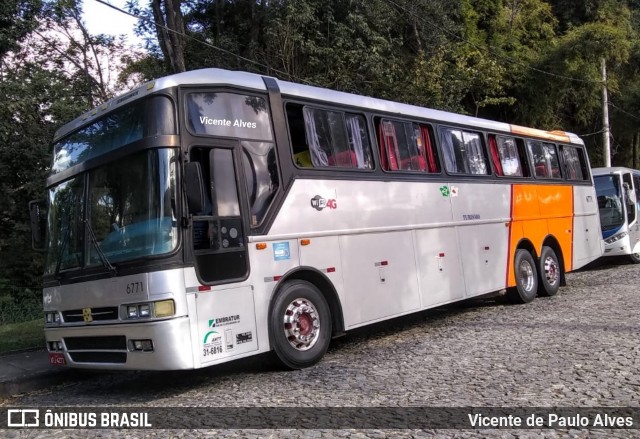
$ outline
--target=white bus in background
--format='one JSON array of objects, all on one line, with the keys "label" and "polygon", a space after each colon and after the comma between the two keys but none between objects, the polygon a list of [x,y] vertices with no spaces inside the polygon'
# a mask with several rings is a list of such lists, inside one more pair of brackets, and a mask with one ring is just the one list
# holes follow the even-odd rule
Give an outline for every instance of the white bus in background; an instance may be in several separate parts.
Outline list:
[{"label": "white bus in background", "polygon": [[640,264],[640,171],[633,169],[621,167],[612,167],[608,168],[593,168],[594,181],[597,193],[602,235],[605,245],[605,256],[615,256],[628,255],[631,261]]},{"label": "white bus in background", "polygon": [[51,173],[47,179],[48,205],[31,204],[34,243],[47,251],[44,281],[45,334],[51,362],[73,367],[113,369],[187,369],[204,367],[273,350],[289,368],[307,367],[322,359],[331,339],[353,328],[508,288],[513,302],[527,303],[538,295],[555,296],[567,273],[602,255],[595,191],[583,142],[574,134],[538,130],[283,81],[251,73],[206,69],[158,79],[112,100],[62,127],[54,137]]}]

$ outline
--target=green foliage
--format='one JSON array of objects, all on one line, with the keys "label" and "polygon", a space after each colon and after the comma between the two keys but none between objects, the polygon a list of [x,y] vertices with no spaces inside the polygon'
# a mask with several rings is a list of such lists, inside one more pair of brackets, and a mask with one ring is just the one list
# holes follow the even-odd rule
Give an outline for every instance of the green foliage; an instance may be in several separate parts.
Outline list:
[{"label": "green foliage", "polygon": [[38,348],[44,348],[46,344],[44,336],[44,322],[42,318],[38,318],[23,322],[11,324],[0,325],[0,353],[5,353],[18,350]]},{"label": "green foliage", "polygon": [[40,12],[41,4],[40,0],[0,0],[0,57],[3,57],[7,52],[17,49],[19,40],[20,41],[37,26],[38,13]]},{"label": "green foliage", "polygon": [[[616,164],[631,164],[630,144],[639,131],[640,109],[640,0],[455,0],[447,3],[437,0],[292,0],[286,1],[210,0],[203,2],[181,2],[186,38],[185,61],[187,70],[210,67],[252,71],[299,82],[551,130],[561,129],[583,134],[597,133],[602,127],[600,59],[606,59]],[[0,89],[4,104],[0,109],[0,256],[0,276],[17,285],[37,285],[42,263],[40,255],[31,253],[26,202],[44,196],[43,186],[51,157],[50,142],[57,127],[122,89],[122,84],[154,79],[169,73],[165,47],[158,45],[156,28],[148,22],[141,23],[139,31],[151,39],[144,58],[124,48],[121,41],[109,37],[88,35],[82,26],[80,3],[76,0],[3,0],[0,16]],[[586,136],[593,164],[600,164],[600,135]],[[130,3],[131,11],[152,18],[151,10]],[[50,28],[70,38],[48,38]]]}]

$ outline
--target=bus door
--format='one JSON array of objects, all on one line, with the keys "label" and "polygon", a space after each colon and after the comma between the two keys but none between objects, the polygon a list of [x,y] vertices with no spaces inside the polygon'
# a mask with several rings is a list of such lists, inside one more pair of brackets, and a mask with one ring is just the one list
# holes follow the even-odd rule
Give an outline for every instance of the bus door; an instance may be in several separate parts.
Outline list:
[{"label": "bus door", "polygon": [[239,143],[226,141],[224,144],[192,146],[189,151],[189,162],[185,166],[185,176],[190,223],[191,243],[196,274],[201,285],[196,293],[197,333],[195,349],[200,352],[200,364],[213,363],[223,359],[258,349],[257,341],[253,289],[248,285],[240,286],[234,285],[246,279],[249,273],[247,242],[246,211],[242,196],[239,174]]},{"label": "bus door", "polygon": [[626,204],[628,223],[628,229],[631,251],[631,253],[640,253],[640,174],[636,173],[625,173],[623,177],[623,186],[629,188],[624,195]]}]

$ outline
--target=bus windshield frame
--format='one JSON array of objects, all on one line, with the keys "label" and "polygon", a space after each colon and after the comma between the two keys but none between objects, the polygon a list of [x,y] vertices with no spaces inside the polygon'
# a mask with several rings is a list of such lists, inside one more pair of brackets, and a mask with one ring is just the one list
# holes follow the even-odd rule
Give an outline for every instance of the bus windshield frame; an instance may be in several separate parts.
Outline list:
[{"label": "bus windshield frame", "polygon": [[154,95],[119,108],[88,124],[55,143],[50,176],[48,182],[48,205],[45,275],[60,278],[59,274],[64,271],[66,277],[79,270],[103,271],[101,267],[113,270],[111,263],[118,264],[139,259],[146,259],[174,253],[179,246],[177,166],[179,153],[174,103],[166,96]]},{"label": "bus windshield frame", "polygon": [[623,203],[620,180],[619,176],[615,174],[605,175],[594,176],[594,182],[597,196],[601,227],[603,233],[619,230],[626,222],[626,218]]}]

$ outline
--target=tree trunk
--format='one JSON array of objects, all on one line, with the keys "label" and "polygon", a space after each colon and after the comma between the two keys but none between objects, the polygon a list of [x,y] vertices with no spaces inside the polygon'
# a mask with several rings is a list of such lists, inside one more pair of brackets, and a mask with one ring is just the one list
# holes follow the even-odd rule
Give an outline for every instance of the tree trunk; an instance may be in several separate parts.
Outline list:
[{"label": "tree trunk", "polygon": [[151,3],[154,19],[156,23],[156,32],[160,47],[171,72],[175,73],[184,72],[186,69],[184,57],[185,41],[185,32],[184,19],[181,10],[181,0],[152,0]]}]

